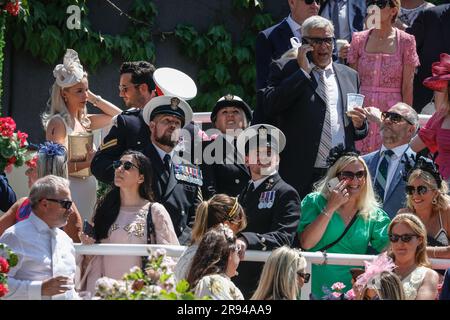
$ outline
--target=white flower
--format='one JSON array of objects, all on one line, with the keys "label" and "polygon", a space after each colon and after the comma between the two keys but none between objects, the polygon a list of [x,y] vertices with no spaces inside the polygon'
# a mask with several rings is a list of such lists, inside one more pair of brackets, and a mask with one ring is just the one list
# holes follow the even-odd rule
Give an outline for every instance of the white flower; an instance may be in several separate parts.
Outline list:
[{"label": "white flower", "polygon": [[106,277],[102,277],[97,280],[95,285],[96,291],[101,292],[99,293],[104,293],[108,294],[109,293],[113,290],[114,286],[117,282],[115,279],[113,279]]},{"label": "white flower", "polygon": [[142,269],[141,268],[137,266],[132,266],[134,267],[130,268],[129,273],[133,273],[138,272]]}]

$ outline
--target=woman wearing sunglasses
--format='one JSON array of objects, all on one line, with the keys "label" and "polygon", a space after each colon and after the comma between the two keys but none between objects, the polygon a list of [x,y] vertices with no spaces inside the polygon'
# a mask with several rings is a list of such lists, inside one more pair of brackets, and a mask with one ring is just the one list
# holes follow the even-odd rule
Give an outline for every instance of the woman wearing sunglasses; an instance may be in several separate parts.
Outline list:
[{"label": "woman wearing sunglasses", "polygon": [[[25,173],[28,178],[28,187],[31,188],[35,181],[47,175],[54,175],[67,179],[68,175],[67,170],[67,156],[66,149],[62,145],[51,142],[46,142],[40,145],[37,153],[31,160],[26,162],[28,168]],[[30,201],[28,196],[20,199],[4,214],[0,218],[0,235],[9,227],[19,222],[28,218],[32,210]],[[72,208],[72,212],[69,216],[67,224],[62,228],[74,242],[79,243],[80,241],[79,235],[82,225],[82,219],[75,204],[70,201],[63,202],[59,204],[67,210]]]},{"label": "woman wearing sunglasses", "polygon": [[[153,196],[151,191],[152,171],[150,162],[142,153],[135,151],[126,151],[121,158],[113,163],[115,171],[113,188],[98,202],[93,218],[93,232],[92,237],[82,233],[80,237],[83,244],[104,243],[145,244],[150,243],[179,245],[172,222],[168,213],[162,205],[153,201]],[[115,279],[119,279],[134,266],[142,266],[141,256],[101,256],[85,257],[82,268],[83,274],[81,281],[80,289],[95,292],[95,283],[97,279],[104,276]]]},{"label": "woman wearing sunglasses", "polygon": [[300,250],[283,246],[273,251],[265,263],[257,288],[250,300],[298,300],[300,291],[304,284],[309,282],[310,274],[305,272],[307,261],[302,255]]},{"label": "woman wearing sunglasses", "polygon": [[[330,151],[328,162],[330,166],[325,177],[315,184],[315,192],[311,193],[304,198],[301,205],[301,217],[298,229],[301,248],[308,251],[323,251],[335,253],[363,254],[367,252],[369,245],[380,253],[388,244],[387,230],[390,220],[386,213],[381,209],[375,197],[369,171],[363,159],[356,152],[346,151],[341,144]],[[313,275],[312,286],[312,291],[317,299],[326,294],[322,290],[323,285],[328,288],[338,281],[343,282],[349,289],[351,285],[351,266],[326,265],[326,257],[324,254],[324,264],[312,266]]]},{"label": "woman wearing sunglasses", "polygon": [[402,282],[405,294],[406,300],[433,300],[437,297],[439,276],[435,271],[430,268],[431,265],[428,259],[426,251],[427,241],[426,230],[424,225],[416,215],[408,213],[403,213],[397,215],[392,221],[388,229],[390,244],[389,254],[396,265],[394,271],[400,278]]},{"label": "woman wearing sunglasses", "polygon": [[[353,33],[352,39],[347,58],[348,64],[359,73],[361,84],[360,94],[365,95],[363,107],[372,107],[366,110],[369,120],[375,118],[370,115],[380,113],[377,109],[385,111],[398,102],[404,102],[412,106],[413,94],[413,79],[415,68],[420,64],[416,49],[415,37],[394,27],[394,24],[400,9],[400,0],[368,0],[367,4],[369,16],[366,23],[380,21],[379,25],[368,25],[368,30]],[[369,134],[365,139],[356,142],[357,149],[364,155],[379,149],[381,145],[381,138],[378,125],[375,121],[370,123]]]},{"label": "woman wearing sunglasses", "polygon": [[406,208],[400,209],[398,213],[412,212],[418,216],[425,225],[427,232],[427,252],[430,257],[437,258],[450,258],[450,241],[449,237],[450,231],[450,198],[447,194],[448,190],[447,182],[443,181],[435,166],[430,161],[420,157],[414,168],[409,173],[407,179],[406,194]]}]

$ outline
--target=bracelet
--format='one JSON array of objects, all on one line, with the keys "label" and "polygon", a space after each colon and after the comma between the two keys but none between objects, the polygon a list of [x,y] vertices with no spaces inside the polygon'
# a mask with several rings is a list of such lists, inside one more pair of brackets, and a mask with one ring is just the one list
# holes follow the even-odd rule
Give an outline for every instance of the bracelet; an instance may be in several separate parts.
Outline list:
[{"label": "bracelet", "polygon": [[331,217],[331,214],[330,214],[324,210],[323,209],[321,213],[328,217]]},{"label": "bracelet", "polygon": [[100,95],[96,95],[95,98],[95,99],[92,104],[95,106],[97,106],[97,104],[101,99],[102,101],[102,97]]}]

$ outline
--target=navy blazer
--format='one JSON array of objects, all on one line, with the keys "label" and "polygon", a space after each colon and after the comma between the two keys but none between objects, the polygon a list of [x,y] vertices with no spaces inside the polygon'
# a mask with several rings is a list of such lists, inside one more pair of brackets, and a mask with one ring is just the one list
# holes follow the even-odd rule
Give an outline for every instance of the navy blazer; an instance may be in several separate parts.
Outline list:
[{"label": "navy blazer", "polygon": [[446,4],[430,8],[420,12],[416,19],[410,28],[406,29],[407,32],[415,36],[416,42],[416,47],[420,62],[420,64],[414,78],[414,83],[413,92],[414,92],[413,107],[419,114],[424,106],[431,101],[433,95],[433,91],[423,86],[423,80],[431,75],[431,66],[433,62],[439,61],[439,56],[442,52],[450,54],[450,4]]},{"label": "navy blazer", "polygon": [[446,272],[445,274],[443,283],[441,291],[439,298],[439,300],[450,300],[450,267]]},{"label": "navy blazer", "polygon": [[[392,219],[395,217],[399,209],[406,207],[406,193],[405,191],[406,183],[402,177],[406,174],[405,169],[405,164],[401,161],[404,161],[406,156],[411,160],[411,154],[415,156],[415,152],[410,148],[408,147],[403,154],[394,176],[390,184],[386,193],[385,200],[383,203],[383,209],[388,215]],[[375,176],[377,171],[377,167],[380,159],[380,149],[369,154],[364,155],[363,158],[367,165],[372,179],[373,185],[375,181]]]},{"label": "navy blazer", "polygon": [[[311,192],[311,185],[315,182],[312,171],[317,155],[327,106],[318,93],[318,85],[313,75],[309,79],[298,66],[297,59],[289,60],[284,66],[280,63],[273,63],[268,87],[263,90],[263,105],[265,113],[271,117],[277,117],[278,127],[285,134],[287,142],[285,148],[281,154],[279,173],[286,182],[294,187],[302,197]],[[359,79],[356,71],[342,64],[333,63],[338,86],[341,97],[346,97],[347,93],[359,93]],[[345,144],[349,147],[354,147],[354,141],[364,138],[367,134],[367,120],[360,130],[355,129],[352,122],[345,114],[347,110],[347,100],[342,98],[342,112],[345,130]]]},{"label": "navy blazer", "polygon": [[[364,28],[364,21],[366,14],[367,8],[365,0],[352,0],[347,2],[347,20],[349,27],[351,33],[356,32],[362,31]],[[331,10],[329,6],[331,0],[326,0],[321,6],[319,11],[319,15],[323,16],[323,11],[327,6],[330,13]],[[351,36],[350,34],[350,39],[346,39],[351,42]],[[324,17],[327,18],[329,17]]]}]

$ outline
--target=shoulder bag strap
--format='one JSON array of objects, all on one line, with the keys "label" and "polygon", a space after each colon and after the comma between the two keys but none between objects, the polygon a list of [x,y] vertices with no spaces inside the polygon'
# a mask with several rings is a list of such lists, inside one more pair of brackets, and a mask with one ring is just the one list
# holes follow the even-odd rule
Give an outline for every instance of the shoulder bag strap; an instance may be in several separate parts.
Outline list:
[{"label": "shoulder bag strap", "polygon": [[352,225],[353,225],[356,220],[357,216],[359,212],[358,210],[355,215],[354,215],[352,219],[347,226],[344,231],[339,237],[339,238],[334,241],[333,242],[318,250],[319,251],[325,251],[330,248],[332,247],[340,241],[348,231]]}]

